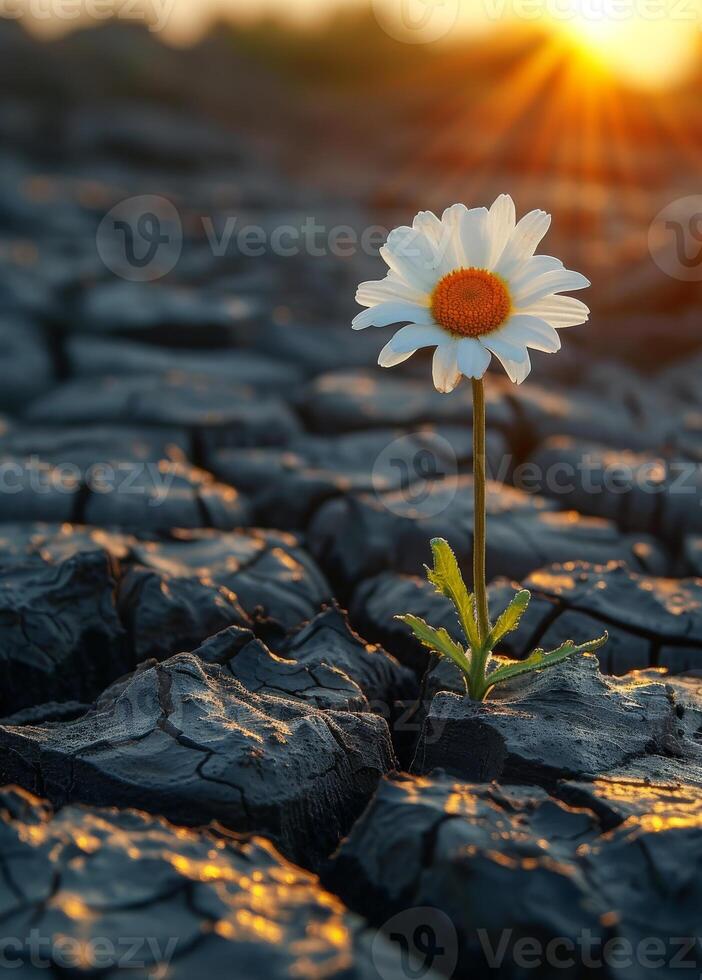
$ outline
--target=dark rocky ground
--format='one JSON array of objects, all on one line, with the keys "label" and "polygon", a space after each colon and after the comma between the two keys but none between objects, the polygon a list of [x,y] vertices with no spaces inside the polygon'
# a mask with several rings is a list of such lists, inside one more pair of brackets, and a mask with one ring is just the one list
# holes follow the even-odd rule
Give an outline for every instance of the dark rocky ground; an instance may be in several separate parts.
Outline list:
[{"label": "dark rocky ground", "polygon": [[[419,576],[433,534],[448,537],[469,580],[472,537],[470,402],[467,385],[445,398],[431,388],[426,360],[384,374],[373,366],[381,334],[350,332],[354,284],[382,270],[368,255],[214,255],[201,218],[278,226],[311,214],[359,228],[391,216],[365,168],[348,166],[343,206],[294,157],[282,81],[239,66],[259,98],[257,119],[242,88],[229,87],[237,125],[226,115],[218,70],[229,63],[221,41],[178,56],[137,32],[105,30],[99,43],[72,38],[42,52],[8,26],[0,31],[7,84],[0,105],[0,481],[0,893],[0,929],[15,977],[141,977],[290,978],[525,977],[676,977],[676,961],[700,970],[702,800],[702,504],[699,360],[689,355],[695,311],[686,292],[675,316],[649,308],[649,294],[630,269],[628,318],[593,290],[600,317],[571,335],[558,359],[535,354],[533,376],[518,390],[496,373],[488,378],[488,450],[491,474],[488,564],[495,610],[521,581],[534,592],[530,610],[500,652],[513,656],[610,631],[602,653],[510,685],[486,705],[467,703],[453,669],[432,662],[393,615],[412,611],[454,631],[453,612]],[[164,277],[136,283],[118,236],[97,231],[108,210],[131,195],[164,196],[180,210],[184,238],[179,260]],[[627,366],[603,353],[612,322],[629,331],[637,309],[644,340]],[[588,934],[604,963],[590,967],[579,944]],[[176,81],[178,57],[196,81],[186,92]],[[667,363],[656,363],[650,339],[665,335]],[[349,149],[338,130],[331,129],[330,153]],[[89,70],[96,99],[82,89]]]}]

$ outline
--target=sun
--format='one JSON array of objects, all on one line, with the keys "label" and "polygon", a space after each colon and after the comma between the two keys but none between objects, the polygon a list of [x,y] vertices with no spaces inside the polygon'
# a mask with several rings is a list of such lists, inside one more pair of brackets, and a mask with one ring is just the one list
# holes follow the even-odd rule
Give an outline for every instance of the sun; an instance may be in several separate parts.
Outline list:
[{"label": "sun", "polygon": [[[697,2],[689,4],[685,17],[680,4],[666,13],[662,4],[650,7],[651,16],[645,16],[646,4],[632,1],[628,6],[612,4],[609,11],[607,5],[589,0],[559,0],[558,13],[551,15],[558,27],[593,73],[609,74],[634,87],[655,90],[671,88],[690,78],[700,56],[699,19],[696,15]],[[658,16],[652,16],[657,9]]]}]

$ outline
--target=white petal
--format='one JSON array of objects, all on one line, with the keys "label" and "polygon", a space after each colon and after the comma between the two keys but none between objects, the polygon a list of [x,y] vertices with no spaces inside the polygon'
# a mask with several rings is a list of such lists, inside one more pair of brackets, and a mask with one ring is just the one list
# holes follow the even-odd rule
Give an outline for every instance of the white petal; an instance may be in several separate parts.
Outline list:
[{"label": "white petal", "polygon": [[532,282],[547,272],[562,270],[564,267],[562,261],[552,256],[538,255],[529,259],[516,269],[509,279],[508,284],[511,294],[515,295],[522,291]]},{"label": "white petal", "polygon": [[505,325],[495,332],[502,339],[517,346],[524,346],[547,353],[554,353],[561,349],[561,342],[558,334],[552,326],[543,320],[535,317],[521,314],[516,314],[509,318]]},{"label": "white petal", "polygon": [[358,287],[356,295],[356,302],[365,307],[370,307],[389,300],[398,300],[416,303],[425,306],[429,305],[430,299],[428,294],[407,284],[394,273],[390,272],[383,280],[362,282]]},{"label": "white petal", "polygon": [[495,354],[500,360],[504,362],[504,358],[515,361],[521,361],[527,354],[526,345],[515,342],[501,336],[501,331],[495,331],[495,332],[481,336],[480,341],[483,346],[489,351]]},{"label": "white petal", "polygon": [[371,326],[382,327],[395,323],[410,322],[429,326],[435,324],[428,308],[405,302],[388,301],[367,309],[356,315],[352,322],[352,328],[357,331]]},{"label": "white petal", "polygon": [[506,359],[501,359],[503,365],[511,381],[519,385],[524,381],[531,371],[531,363],[528,352],[523,361],[513,361]]},{"label": "white petal", "polygon": [[475,338],[464,338],[458,342],[457,363],[462,374],[468,378],[482,378],[491,360],[491,353]]},{"label": "white petal", "polygon": [[381,247],[380,254],[390,268],[405,282],[413,288],[429,293],[437,282],[439,262],[436,249],[430,240],[421,232],[409,227],[403,226],[390,232],[386,245]]},{"label": "white petal", "polygon": [[494,271],[503,276],[507,277],[514,273],[522,263],[533,256],[538,245],[548,230],[552,217],[544,211],[534,210],[523,217],[517,224],[500,258],[496,264]]},{"label": "white petal", "polygon": [[490,259],[491,249],[491,242],[489,234],[488,215],[487,209],[483,207],[465,211],[460,220],[460,238],[462,254],[462,264],[467,268],[486,268]]},{"label": "white petal", "polygon": [[410,324],[399,329],[385,347],[397,353],[404,353],[425,347],[439,345],[447,341],[447,333],[437,326],[430,326]]},{"label": "white petal", "polygon": [[464,204],[454,204],[444,211],[441,219],[442,229],[442,235],[438,250],[441,274],[445,275],[456,269],[460,268],[464,263],[461,235],[461,225],[463,217],[468,211]]},{"label": "white petal", "polygon": [[436,326],[426,326],[411,324],[400,328],[380,353],[378,362],[381,367],[391,367],[401,363],[409,358],[420,348],[438,345],[446,340],[446,333]]},{"label": "white petal", "polygon": [[409,359],[415,352],[415,350],[400,352],[392,350],[390,341],[381,351],[378,358],[378,365],[384,368],[391,368]]},{"label": "white petal", "polygon": [[442,393],[452,392],[460,379],[461,375],[457,362],[457,351],[458,343],[456,339],[451,339],[437,348],[434,354],[432,370],[434,384],[437,390]]},{"label": "white petal", "polygon": [[525,307],[518,309],[517,312],[535,316],[545,320],[555,328],[560,329],[581,324],[588,320],[590,311],[586,305],[574,297],[557,295],[552,295]]},{"label": "white petal", "polygon": [[521,353],[520,357],[512,358],[496,350],[494,352],[502,364],[510,379],[514,383],[521,384],[531,371],[531,363],[528,353],[525,348]]},{"label": "white petal", "polygon": [[443,230],[442,221],[431,211],[421,211],[414,217],[412,227],[417,231],[425,235],[428,240],[437,248],[441,245]]},{"label": "white petal", "polygon": [[488,221],[488,232],[491,244],[490,255],[488,261],[487,268],[492,270],[502,254],[507,243],[515,227],[516,221],[515,203],[509,194],[501,194],[490,207]]},{"label": "white petal", "polygon": [[521,289],[512,289],[512,298],[515,306],[521,308],[534,303],[554,293],[585,288],[590,285],[589,279],[579,273],[565,269],[561,269],[547,272],[533,280]]}]

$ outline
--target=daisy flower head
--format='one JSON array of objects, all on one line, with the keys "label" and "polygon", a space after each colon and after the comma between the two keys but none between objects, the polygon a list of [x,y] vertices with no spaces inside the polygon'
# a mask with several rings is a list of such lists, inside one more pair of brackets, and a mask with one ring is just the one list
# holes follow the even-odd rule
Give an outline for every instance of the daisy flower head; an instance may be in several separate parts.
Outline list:
[{"label": "daisy flower head", "polygon": [[433,379],[436,390],[446,393],[454,389],[462,377],[482,379],[493,355],[500,361],[512,382],[520,384],[531,371],[529,349],[550,353],[560,350],[559,329],[587,322],[589,310],[579,299],[559,294],[591,285],[582,274],[566,269],[556,257],[534,254],[550,225],[551,216],[540,210],[531,211],[517,222],[514,202],[509,195],[500,195],[489,209],[483,207],[470,209],[459,203],[447,208],[440,219],[430,211],[419,212],[411,225],[393,229],[380,253],[390,269],[384,280],[361,283],[356,294],[357,303],[366,308],[353,319],[353,330],[404,323],[382,350],[378,362],[383,368],[400,364],[421,348],[434,347]]}]

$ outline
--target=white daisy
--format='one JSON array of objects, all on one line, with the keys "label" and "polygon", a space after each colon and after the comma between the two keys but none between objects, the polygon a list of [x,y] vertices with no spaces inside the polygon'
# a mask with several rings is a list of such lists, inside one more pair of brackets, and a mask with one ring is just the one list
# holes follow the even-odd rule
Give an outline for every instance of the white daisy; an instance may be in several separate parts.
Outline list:
[{"label": "white daisy", "polygon": [[590,313],[586,305],[574,298],[557,294],[591,285],[583,275],[566,269],[558,258],[533,254],[550,226],[550,215],[535,209],[516,222],[514,202],[509,195],[500,195],[490,208],[467,209],[462,203],[449,207],[440,219],[428,211],[418,213],[411,227],[394,228],[380,252],[390,270],[384,280],[361,283],[355,299],[366,308],[353,319],[354,330],[405,322],[380,353],[378,364],[390,368],[408,359],[419,348],[436,347],[433,359],[433,380],[438,392],[452,392],[463,374],[468,378],[482,378],[494,353],[513,382],[521,383],[531,370],[528,348],[553,354],[561,348],[557,330],[586,322]]}]

